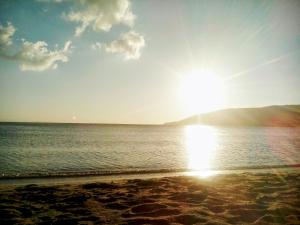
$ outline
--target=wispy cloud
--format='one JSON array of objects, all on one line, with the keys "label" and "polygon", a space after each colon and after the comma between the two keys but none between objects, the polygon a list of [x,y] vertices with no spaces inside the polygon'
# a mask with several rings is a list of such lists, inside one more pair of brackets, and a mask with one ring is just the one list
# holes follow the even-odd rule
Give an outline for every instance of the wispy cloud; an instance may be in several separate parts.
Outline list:
[{"label": "wispy cloud", "polygon": [[14,34],[16,30],[14,26],[10,23],[7,23],[7,26],[0,25],[0,57],[5,59],[10,60],[16,61],[20,63],[20,69],[23,71],[44,71],[50,69],[56,69],[58,65],[58,62],[68,62],[68,53],[70,49],[71,42],[67,41],[62,49],[49,50],[46,42],[42,41],[38,41],[34,43],[27,41],[23,40],[20,50],[15,53],[11,54],[9,48],[13,43],[12,39]]},{"label": "wispy cloud", "polygon": [[121,34],[119,39],[115,40],[108,44],[103,44],[103,48],[104,48],[106,52],[115,53],[119,53],[123,55],[126,60],[131,59],[137,59],[140,57],[141,53],[141,49],[145,46],[145,42],[144,37],[140,34],[133,31],[128,31],[130,32],[123,33]]},{"label": "wispy cloud", "polygon": [[80,0],[79,2],[82,6],[81,10],[77,10],[68,12],[64,17],[69,21],[75,22],[80,24],[76,28],[75,32],[75,36],[80,36],[89,26],[95,31],[103,31],[108,32],[113,26],[119,24],[123,24],[132,27],[134,24],[135,16],[131,10],[131,4],[129,0]]},{"label": "wispy cloud", "polygon": [[0,24],[0,50],[2,53],[2,50],[6,48],[8,46],[12,44],[12,38],[16,30],[14,26],[9,22],[8,21],[7,26],[4,26]]}]

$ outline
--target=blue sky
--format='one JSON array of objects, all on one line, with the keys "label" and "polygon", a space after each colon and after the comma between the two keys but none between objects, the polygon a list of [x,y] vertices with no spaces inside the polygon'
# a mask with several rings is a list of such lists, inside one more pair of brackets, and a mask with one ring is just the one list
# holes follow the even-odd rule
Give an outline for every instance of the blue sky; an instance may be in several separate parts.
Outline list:
[{"label": "blue sky", "polygon": [[[136,1],[118,0],[93,2],[89,0],[79,1],[12,1],[0,1],[0,121],[92,122],[99,123],[161,123],[179,119],[197,112],[188,110],[184,101],[197,105],[206,104],[196,100],[204,97],[195,95],[192,99],[182,100],[180,89],[181,83],[193,71],[212,71],[224,84],[226,91],[214,94],[225,98],[219,108],[236,107],[252,107],[277,104],[300,104],[300,1],[153,1],[147,0]],[[214,84],[210,84],[209,89],[214,89]],[[206,95],[208,100],[215,96]]]}]

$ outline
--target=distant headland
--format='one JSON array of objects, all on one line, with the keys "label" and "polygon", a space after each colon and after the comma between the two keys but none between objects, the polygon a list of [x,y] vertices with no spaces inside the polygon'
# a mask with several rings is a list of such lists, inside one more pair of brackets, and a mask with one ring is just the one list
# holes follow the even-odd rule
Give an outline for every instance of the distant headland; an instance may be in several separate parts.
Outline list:
[{"label": "distant headland", "polygon": [[300,105],[277,105],[275,106],[271,106],[256,108],[235,108],[225,109],[197,115],[192,116],[179,121],[171,122],[164,124],[167,125],[178,125],[201,124],[207,125],[226,126],[261,126],[284,127],[300,127]]}]

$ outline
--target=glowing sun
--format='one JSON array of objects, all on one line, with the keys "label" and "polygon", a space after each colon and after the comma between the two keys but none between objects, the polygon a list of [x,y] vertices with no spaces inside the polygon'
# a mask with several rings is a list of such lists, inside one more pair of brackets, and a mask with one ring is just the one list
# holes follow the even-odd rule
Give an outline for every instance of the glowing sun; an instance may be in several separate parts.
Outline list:
[{"label": "glowing sun", "polygon": [[225,92],[223,82],[214,74],[210,72],[204,72],[194,71],[189,73],[182,77],[180,88],[180,95],[185,109],[188,113],[193,114],[202,113],[215,110],[222,107],[224,104],[225,96]]}]

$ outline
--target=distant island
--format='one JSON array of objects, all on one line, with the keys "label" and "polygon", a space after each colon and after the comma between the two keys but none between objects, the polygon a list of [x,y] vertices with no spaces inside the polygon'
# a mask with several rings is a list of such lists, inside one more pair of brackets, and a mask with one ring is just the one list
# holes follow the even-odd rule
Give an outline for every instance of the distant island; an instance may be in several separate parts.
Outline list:
[{"label": "distant island", "polygon": [[300,105],[283,105],[279,106],[271,106],[256,108],[233,108],[215,111],[208,113],[196,115],[189,117],[179,121],[171,122],[164,124],[167,125],[178,125],[201,124],[207,125],[226,126],[262,126],[285,127],[300,127]]}]

